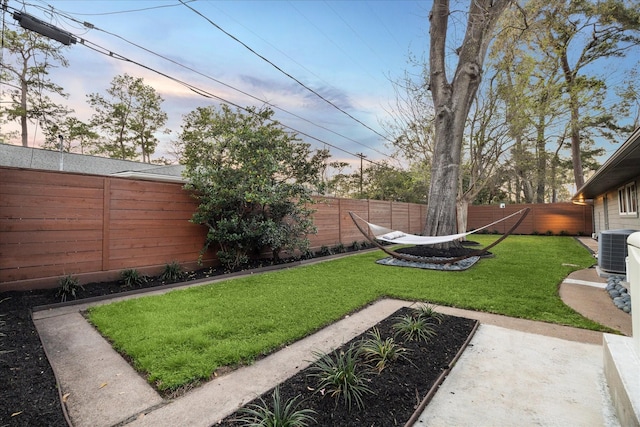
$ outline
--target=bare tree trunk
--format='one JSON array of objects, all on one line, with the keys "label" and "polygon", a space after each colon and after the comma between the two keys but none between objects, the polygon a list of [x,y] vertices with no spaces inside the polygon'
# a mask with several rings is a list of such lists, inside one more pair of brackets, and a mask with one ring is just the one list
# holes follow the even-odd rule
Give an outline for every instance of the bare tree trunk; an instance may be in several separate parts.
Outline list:
[{"label": "bare tree trunk", "polygon": [[425,231],[426,235],[443,235],[456,233],[456,205],[458,181],[460,170],[461,153],[465,123],[474,97],[481,80],[484,59],[497,19],[509,4],[510,0],[476,0],[471,2],[464,41],[458,50],[459,60],[453,79],[450,84],[446,75],[445,53],[448,22],[450,13],[448,0],[434,0],[430,16],[430,79],[429,88],[432,93],[435,111],[435,141]]},{"label": "bare tree trunk", "polygon": [[21,134],[22,147],[28,147],[28,132],[27,103],[27,95],[28,89],[26,72],[27,68],[27,64],[25,59],[21,82],[20,105],[23,113],[20,116]]},{"label": "bare tree trunk", "polygon": [[576,189],[580,189],[584,184],[584,178],[581,155],[580,136],[579,109],[575,91],[575,71],[571,69],[568,61],[567,52],[563,51],[560,59],[563,72],[567,85],[569,97],[570,121],[571,153],[572,157],[573,171],[575,181]]},{"label": "bare tree trunk", "polygon": [[466,198],[462,198],[457,201],[456,205],[457,211],[457,215],[458,233],[464,233],[467,231],[468,209],[469,202]]},{"label": "bare tree trunk", "polygon": [[545,117],[542,113],[538,118],[536,144],[536,178],[537,182],[536,189],[536,203],[544,203],[545,192],[547,161],[545,134]]}]

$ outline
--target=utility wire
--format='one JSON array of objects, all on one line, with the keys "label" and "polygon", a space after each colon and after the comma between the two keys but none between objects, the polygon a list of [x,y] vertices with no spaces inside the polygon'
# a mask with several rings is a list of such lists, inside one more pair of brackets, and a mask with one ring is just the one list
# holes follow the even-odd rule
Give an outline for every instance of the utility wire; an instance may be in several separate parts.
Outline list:
[{"label": "utility wire", "polygon": [[[81,22],[73,17],[58,11],[59,14],[85,27],[99,31],[120,39],[146,52],[163,59],[173,64],[195,73],[253,99],[271,107],[277,109],[312,125],[373,151],[389,159],[389,155],[354,139],[339,133],[327,127],[318,124],[297,114],[235,87],[169,58],[155,52],[129,40],[119,35],[97,27],[86,22]],[[348,154],[354,154],[328,143],[300,131],[295,131],[301,134],[309,137],[344,152]],[[155,72],[157,71],[122,56],[118,55],[123,61],[134,63]],[[202,95],[199,91],[190,86],[189,89]],[[175,81],[186,86],[186,83],[176,80]],[[235,105],[234,103],[218,98],[230,104]],[[97,49],[92,49],[101,53],[106,54]],[[165,77],[172,78],[166,74]],[[99,47],[98,45],[91,43],[95,46]],[[185,3],[180,0],[183,5]],[[35,4],[34,7],[39,8]],[[388,141],[386,137],[382,137]]]},{"label": "utility wire", "polygon": [[[191,84],[177,78],[119,54],[94,43],[81,37],[80,44],[96,52],[112,58],[133,64],[171,80],[185,87],[199,95],[211,99],[216,99],[225,103],[233,106],[250,114],[254,114],[251,110],[247,108],[205,90],[199,88]],[[360,155],[351,152],[327,142],[321,139],[282,123],[275,120],[270,120],[277,123],[295,133],[299,134],[350,155],[356,157]],[[365,160],[371,163],[382,167],[382,164],[369,160]]]},{"label": "utility wire", "polygon": [[228,32],[203,14],[184,2],[184,0],[178,0],[188,8],[225,34],[240,44],[252,53],[298,84],[331,106],[363,126],[389,142],[393,142],[385,136],[341,108],[293,76],[259,53],[233,35]]}]

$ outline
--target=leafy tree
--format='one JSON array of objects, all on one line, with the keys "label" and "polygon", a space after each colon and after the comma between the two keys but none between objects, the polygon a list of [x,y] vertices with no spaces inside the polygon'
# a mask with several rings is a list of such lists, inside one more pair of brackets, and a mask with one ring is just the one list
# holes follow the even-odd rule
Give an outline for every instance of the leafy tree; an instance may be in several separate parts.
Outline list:
[{"label": "leafy tree", "polygon": [[6,28],[3,32],[3,50],[9,54],[1,62],[3,82],[9,82],[9,94],[11,100],[8,107],[2,108],[1,113],[5,119],[11,121],[16,120],[20,125],[21,146],[28,147],[28,122],[37,122],[46,128],[58,123],[72,111],[63,105],[55,103],[48,95],[56,95],[64,98],[68,96],[62,88],[48,79],[48,75],[51,69],[57,66],[67,67],[68,63],[62,53],[64,46],[34,32],[22,30],[14,31]]},{"label": "leafy tree", "polygon": [[536,22],[535,28],[539,35],[539,45],[547,54],[557,59],[564,81],[567,105],[570,116],[570,128],[571,154],[575,183],[578,189],[584,184],[583,151],[580,146],[590,136],[584,134],[584,129],[600,130],[605,138],[609,132],[617,132],[621,129],[616,120],[616,113],[602,107],[602,100],[606,86],[601,78],[585,74],[585,69],[604,58],[617,58],[624,57],[629,49],[640,44],[640,12],[636,5],[630,5],[621,0],[582,1],[559,0],[551,2],[539,0],[527,3],[526,8]]},{"label": "leafy tree", "polygon": [[81,121],[74,117],[67,117],[63,122],[58,125],[51,126],[46,129],[46,140],[42,147],[59,151],[59,136],[63,136],[64,151],[69,152],[74,152],[84,154],[91,152],[98,140],[99,136],[92,129],[90,125]]},{"label": "leafy tree", "polygon": [[267,108],[261,109],[251,108],[233,111],[225,104],[218,110],[213,107],[200,107],[185,116],[180,137],[182,161],[185,165],[186,188],[193,191],[200,203],[191,221],[209,227],[204,250],[210,247],[218,247],[218,259],[228,268],[239,267],[248,261],[249,256],[268,248],[277,260],[282,250],[306,250],[310,244],[306,236],[315,231],[311,217],[312,211],[308,206],[312,201],[311,196],[314,186],[321,182],[321,174],[329,154],[326,150],[311,151],[309,144],[303,143],[296,136],[286,132],[280,124],[272,119],[273,111]]},{"label": "leafy tree", "polygon": [[125,74],[114,77],[110,87],[106,90],[108,97],[95,93],[88,95],[88,102],[95,111],[91,120],[91,125],[105,133],[105,137],[95,150],[99,154],[105,154],[110,157],[124,159],[134,160],[140,157],[143,162],[151,163],[150,158],[159,142],[155,134],[161,131],[167,120],[167,115],[161,108],[162,98],[151,86],[145,85],[142,78],[136,78]]},{"label": "leafy tree", "polygon": [[368,199],[415,203],[425,203],[426,186],[420,185],[419,176],[409,170],[402,170],[385,163],[372,163],[364,171],[366,185],[364,194]]}]

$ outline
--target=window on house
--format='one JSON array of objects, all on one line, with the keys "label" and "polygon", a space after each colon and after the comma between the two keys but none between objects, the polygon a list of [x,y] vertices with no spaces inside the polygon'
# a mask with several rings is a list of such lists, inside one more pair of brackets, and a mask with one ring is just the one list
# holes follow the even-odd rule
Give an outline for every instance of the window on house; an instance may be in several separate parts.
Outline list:
[{"label": "window on house", "polygon": [[635,182],[632,182],[618,189],[618,195],[619,211],[620,215],[637,215],[637,195]]}]

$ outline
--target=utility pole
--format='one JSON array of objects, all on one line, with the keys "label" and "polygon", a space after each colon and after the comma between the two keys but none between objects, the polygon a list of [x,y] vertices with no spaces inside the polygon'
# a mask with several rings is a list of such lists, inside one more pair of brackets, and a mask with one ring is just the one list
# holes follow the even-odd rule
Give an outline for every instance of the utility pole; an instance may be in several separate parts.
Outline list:
[{"label": "utility pole", "polygon": [[356,154],[360,159],[360,172],[359,183],[360,197],[363,198],[363,160],[366,156],[362,153],[356,153]]}]

